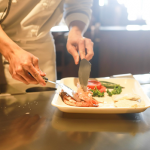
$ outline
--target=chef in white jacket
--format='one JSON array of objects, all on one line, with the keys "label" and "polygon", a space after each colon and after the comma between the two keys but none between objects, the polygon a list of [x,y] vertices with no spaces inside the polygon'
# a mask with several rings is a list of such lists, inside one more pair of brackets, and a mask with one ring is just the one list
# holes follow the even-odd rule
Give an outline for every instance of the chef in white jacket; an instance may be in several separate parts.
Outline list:
[{"label": "chef in white jacket", "polygon": [[[69,28],[69,32],[68,36],[67,47],[68,52],[73,56],[76,65],[79,63],[79,58],[89,60],[94,56],[93,49],[93,44],[91,40],[86,38],[83,38],[83,34],[87,28],[90,18],[91,14],[91,10],[92,0],[0,0],[0,16],[1,20],[0,29],[0,51],[1,55],[0,78],[0,84],[10,84],[22,82],[26,84],[40,84],[44,86],[45,83],[41,76],[47,76],[50,80],[55,81],[56,79],[56,62],[54,41],[50,32],[51,28],[59,23],[63,16],[65,21]],[[87,53],[85,53],[85,48],[87,49]]]}]

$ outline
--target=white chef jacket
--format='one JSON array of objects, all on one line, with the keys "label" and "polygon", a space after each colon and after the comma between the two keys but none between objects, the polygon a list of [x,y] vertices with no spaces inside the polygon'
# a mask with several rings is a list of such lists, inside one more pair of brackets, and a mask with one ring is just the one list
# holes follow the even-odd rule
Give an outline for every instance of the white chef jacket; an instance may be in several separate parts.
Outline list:
[{"label": "white chef jacket", "polygon": [[[75,20],[79,20],[87,24],[88,27],[91,14],[91,10],[92,0],[12,0],[11,8],[8,15],[1,25],[6,34],[23,49],[31,53],[39,58],[39,66],[42,71],[46,73],[46,75],[50,80],[55,81],[56,79],[56,59],[55,52],[54,41],[50,32],[51,28],[59,23],[64,13],[64,18],[67,25],[69,26],[70,23]],[[4,73],[6,79],[6,83],[11,84],[19,82],[19,81],[13,79],[10,74],[8,70],[9,65],[7,61],[2,56]],[[2,14],[9,0],[0,0],[0,14]],[[4,81],[1,76],[0,84],[4,83],[5,79]]]}]

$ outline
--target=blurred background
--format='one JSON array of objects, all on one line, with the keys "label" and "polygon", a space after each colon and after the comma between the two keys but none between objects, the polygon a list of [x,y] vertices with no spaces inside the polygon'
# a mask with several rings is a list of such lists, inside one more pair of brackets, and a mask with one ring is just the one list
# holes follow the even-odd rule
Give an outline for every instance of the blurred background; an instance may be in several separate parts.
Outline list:
[{"label": "blurred background", "polygon": [[[92,9],[93,12],[90,24],[84,36],[91,39],[94,43],[94,52],[95,54],[92,60],[91,59],[92,68],[90,77],[102,77],[109,76],[117,74],[127,74],[125,73],[137,74],[150,73],[150,11],[150,0],[93,0],[93,4]],[[60,79],[66,77],[78,77],[78,70],[79,66],[74,64],[74,61],[71,55],[67,52],[66,48],[66,44],[68,32],[68,29],[65,24],[63,19],[58,26],[53,27],[51,31],[54,37],[56,46],[57,70],[57,78]]]}]

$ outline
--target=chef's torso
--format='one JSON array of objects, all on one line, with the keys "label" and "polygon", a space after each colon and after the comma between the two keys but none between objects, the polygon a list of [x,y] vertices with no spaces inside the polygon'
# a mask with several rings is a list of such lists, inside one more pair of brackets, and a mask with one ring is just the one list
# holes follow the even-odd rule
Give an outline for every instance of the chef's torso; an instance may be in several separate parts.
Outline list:
[{"label": "chef's torso", "polygon": [[[30,52],[39,58],[39,65],[42,71],[46,73],[48,77],[52,80],[56,80],[56,63],[55,54],[54,43],[52,37],[50,33],[50,29],[58,23],[59,23],[62,17],[63,11],[63,0],[12,0],[12,1],[9,13],[6,19],[2,22],[2,27],[6,34],[23,49]],[[3,58],[4,68],[4,72],[7,82],[7,83],[13,83],[18,81],[14,80],[13,80],[8,70],[9,64],[6,63],[4,57]],[[7,7],[8,0],[0,0],[0,13],[2,14],[3,10]]]},{"label": "chef's torso", "polygon": [[[15,41],[34,41],[42,38],[46,36],[49,32],[52,27],[60,21],[62,17],[63,7],[62,0],[12,0],[11,7],[9,13],[7,17],[2,24],[2,26],[4,30],[9,36],[9,37]],[[2,11],[6,8],[8,1],[8,0],[0,0],[0,12],[4,12]]]}]

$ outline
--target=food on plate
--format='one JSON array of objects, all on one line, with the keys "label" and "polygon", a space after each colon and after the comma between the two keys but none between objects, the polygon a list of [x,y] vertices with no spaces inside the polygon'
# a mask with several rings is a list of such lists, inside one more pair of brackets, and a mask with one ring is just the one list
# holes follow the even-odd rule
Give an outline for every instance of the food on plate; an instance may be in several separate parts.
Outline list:
[{"label": "food on plate", "polygon": [[82,88],[80,87],[82,86],[78,86],[77,93],[74,94],[74,98],[75,96],[77,100],[76,100],[72,97],[70,96],[66,93],[62,91],[60,94],[61,97],[65,104],[72,106],[85,107],[98,107],[98,101],[93,99],[92,94],[92,93],[93,92],[89,91],[84,92]]},{"label": "food on plate", "polygon": [[[102,81],[102,84],[101,81],[93,80],[89,80],[88,83],[87,87],[93,92],[93,95],[91,96],[95,97],[93,96],[104,97],[104,91],[105,93],[107,88],[107,92],[109,96],[115,95],[116,94],[120,94],[122,91],[123,86],[122,88],[119,84],[111,83],[113,82]],[[114,89],[110,91],[109,89],[108,91],[108,87]],[[104,86],[105,84],[106,86],[106,87]]]},{"label": "food on plate", "polygon": [[[112,89],[116,86],[120,86],[119,84],[114,83],[106,81],[100,81],[102,85],[108,89]],[[125,87],[123,87],[121,86],[123,88]]]},{"label": "food on plate", "polygon": [[113,95],[112,97],[113,101],[116,101],[114,102],[121,100],[129,100],[136,101],[140,99],[140,96],[136,94],[132,93],[128,93],[124,94],[118,95]]},{"label": "food on plate", "polygon": [[99,98],[101,97],[94,96],[93,99],[98,101],[99,103],[103,103],[105,99]]},{"label": "food on plate", "polygon": [[141,104],[140,97],[140,96],[136,94],[132,93],[127,93],[125,94],[117,95],[113,95],[112,98],[114,102],[114,106],[117,107],[126,107],[133,108],[144,107],[145,106],[142,102]]},{"label": "food on plate", "polygon": [[98,90],[102,93],[102,92],[106,92],[106,87],[105,87],[102,85],[100,84],[102,83],[96,80],[88,80],[88,86],[87,84],[88,89],[93,90],[97,89]]},{"label": "food on plate", "polygon": [[122,91],[122,87],[119,85],[114,86],[114,89],[111,91],[110,92],[107,88],[107,92],[109,96],[115,95],[116,94],[120,94]]},{"label": "food on plate", "polygon": [[95,89],[91,89],[89,90],[93,93],[92,96],[94,97],[98,96],[96,97],[104,97],[104,92],[100,92],[97,88],[97,86]]},{"label": "food on plate", "polygon": [[104,92],[106,92],[106,87],[102,86],[100,82],[96,80],[89,80],[88,83],[87,88],[88,86],[88,91],[89,89],[92,93],[92,96],[95,97],[95,96],[100,97],[104,97]]},{"label": "food on plate", "polygon": [[[140,100],[140,96],[134,93],[129,93],[121,94],[124,87],[121,86],[121,85],[105,81],[101,82],[96,80],[89,80],[88,83],[86,92],[83,90],[79,83],[77,85],[77,90],[73,97],[69,96],[68,94],[63,91],[60,94],[61,97],[64,103],[71,106],[84,107],[114,107],[120,107],[135,108],[145,106],[145,105],[141,99]],[[108,85],[106,86],[109,88],[104,87],[104,83]]]},{"label": "food on plate", "polygon": [[126,107],[131,108],[144,107],[144,104],[141,104],[140,102],[128,100],[122,100],[114,103],[115,107]]}]

